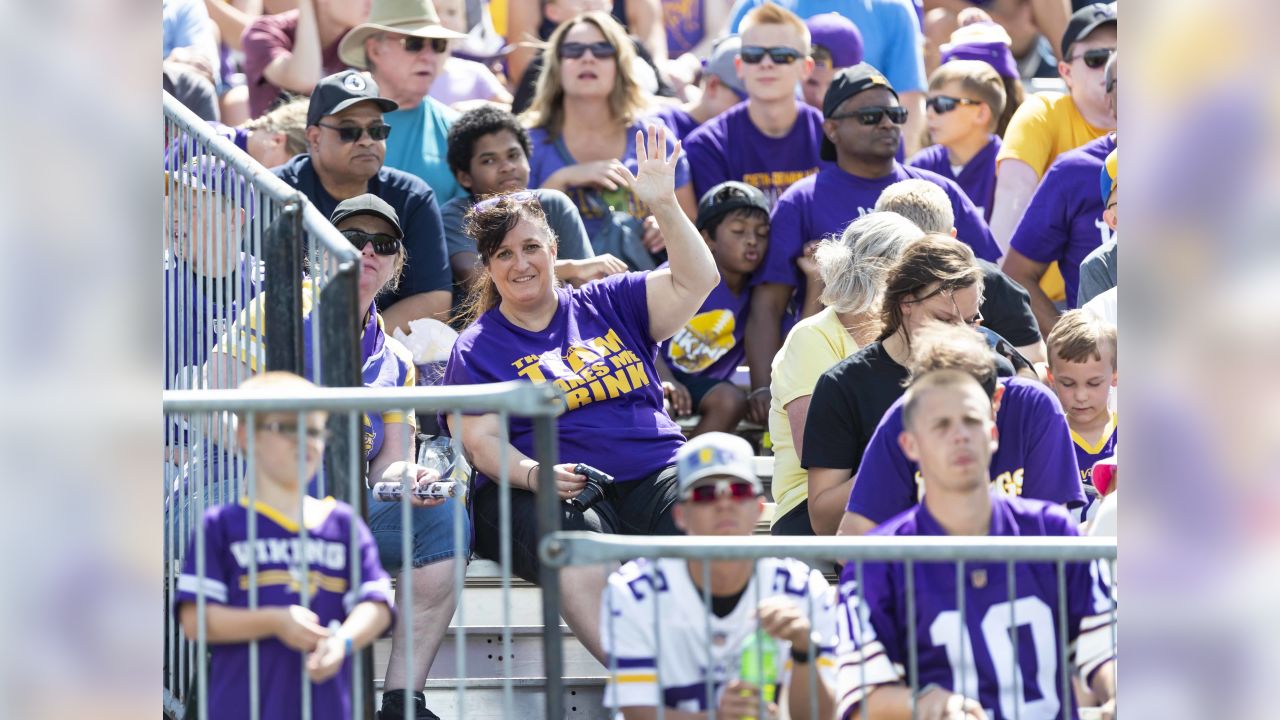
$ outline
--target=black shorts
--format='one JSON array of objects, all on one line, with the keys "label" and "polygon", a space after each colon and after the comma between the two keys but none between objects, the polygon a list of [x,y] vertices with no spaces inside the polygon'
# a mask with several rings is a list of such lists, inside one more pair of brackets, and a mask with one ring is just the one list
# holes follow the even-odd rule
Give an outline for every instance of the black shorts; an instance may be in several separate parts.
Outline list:
[{"label": "black shorts", "polygon": [[771,534],[775,536],[814,536],[815,534],[811,526],[806,499],[786,514],[775,519],[770,530]]},{"label": "black shorts", "polygon": [[730,381],[712,378],[702,375],[691,375],[672,368],[673,377],[679,382],[686,387],[691,397],[691,406],[694,413],[700,413],[700,405],[703,398],[716,387],[722,384],[728,384]]},{"label": "black shorts", "polygon": [[[603,500],[585,513],[579,513],[562,501],[561,529],[632,535],[683,535],[672,519],[672,510],[678,498],[675,466],[671,465],[638,481],[616,484],[616,498]],[[535,494],[527,490],[511,488],[512,568],[515,575],[536,585],[539,573],[537,503]],[[491,481],[475,492],[474,501],[475,550],[482,557],[496,561],[500,559],[499,486]]]}]

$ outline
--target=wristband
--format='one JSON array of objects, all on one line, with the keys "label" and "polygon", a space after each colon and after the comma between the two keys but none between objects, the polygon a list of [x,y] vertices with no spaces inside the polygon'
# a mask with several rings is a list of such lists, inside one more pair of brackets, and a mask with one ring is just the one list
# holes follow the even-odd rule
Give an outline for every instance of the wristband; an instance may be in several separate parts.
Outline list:
[{"label": "wristband", "polygon": [[792,646],[791,653],[791,658],[794,664],[804,664],[809,662],[809,656],[807,650],[803,652],[798,651]]},{"label": "wristband", "polygon": [[344,638],[344,657],[349,657],[353,652],[353,638],[349,636]]}]

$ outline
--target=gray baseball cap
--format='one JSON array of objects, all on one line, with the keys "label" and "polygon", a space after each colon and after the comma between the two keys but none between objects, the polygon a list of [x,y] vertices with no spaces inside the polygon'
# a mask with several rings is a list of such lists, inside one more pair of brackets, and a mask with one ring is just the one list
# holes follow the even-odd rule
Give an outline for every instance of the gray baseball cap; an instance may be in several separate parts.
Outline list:
[{"label": "gray baseball cap", "polygon": [[712,48],[708,57],[704,62],[703,73],[715,75],[721,83],[733,90],[742,98],[746,98],[746,90],[742,80],[738,77],[735,62],[741,47],[741,39],[739,35],[733,34],[720,39]]}]

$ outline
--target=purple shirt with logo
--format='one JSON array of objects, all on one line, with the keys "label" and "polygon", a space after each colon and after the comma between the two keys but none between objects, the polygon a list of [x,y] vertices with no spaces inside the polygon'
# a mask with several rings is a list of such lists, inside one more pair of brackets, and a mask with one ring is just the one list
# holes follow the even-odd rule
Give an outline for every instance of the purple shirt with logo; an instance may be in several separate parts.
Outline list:
[{"label": "purple shirt with logo", "polygon": [[744,287],[740,294],[734,294],[722,277],[720,281],[690,321],[670,339],[661,344],[661,351],[664,361],[673,369],[689,375],[698,375],[718,380],[729,380],[745,358],[744,331],[750,305],[750,288]]},{"label": "purple shirt with logo", "polygon": [[923,149],[908,161],[908,165],[934,172],[956,183],[977,208],[987,222],[991,221],[996,175],[996,158],[1002,143],[998,136],[991,135],[989,143],[963,166],[958,175],[953,172],[946,148],[941,145],[934,145]]},{"label": "purple shirt with logo", "polygon": [[[327,498],[328,513],[320,523],[308,527],[305,546],[300,544],[298,527],[261,503],[256,513],[256,547],[248,544],[249,512],[246,503],[211,508],[204,514],[204,575],[197,571],[197,548],[194,532],[187,550],[173,608],[176,617],[183,603],[196,603],[200,593],[207,603],[239,608],[249,608],[248,583],[252,556],[257,558],[258,607],[285,607],[302,603],[301,582],[306,579],[310,595],[307,607],[317,615],[320,626],[343,621],[354,604],[371,600],[392,607],[391,579],[382,567],[369,529],[347,504]],[[258,641],[260,715],[264,718],[301,717],[302,656],[274,637]],[[208,705],[210,718],[245,718],[250,716],[249,643],[209,644]],[[311,686],[313,718],[334,720],[351,718],[350,679],[351,669],[349,661],[331,680]],[[360,583],[353,587],[349,564],[352,526],[356,525]],[[307,548],[300,557],[298,547]]]},{"label": "purple shirt with logo", "polygon": [[1108,134],[1059,156],[1044,175],[1010,241],[1011,247],[1031,260],[1043,263],[1058,262],[1064,282],[1068,307],[1074,308],[1076,304],[1080,263],[1097,247],[1113,239],[1113,234],[1102,218],[1104,207],[1099,190],[1099,176],[1107,155],[1117,147],[1114,135]]},{"label": "purple shirt with logo", "polygon": [[[619,483],[640,480],[671,464],[685,437],[664,410],[661,383],[654,364],[657,345],[650,334],[645,273],[624,273],[586,284],[579,289],[556,288],[558,306],[547,328],[534,332],[515,326],[496,308],[489,310],[459,336],[447,365],[444,384],[461,385],[525,379],[539,384],[553,381],[566,395],[566,411],[558,420],[558,462],[589,464],[614,476]],[[512,416],[509,427],[511,444],[524,454],[534,458],[532,421]]]},{"label": "purple shirt with logo", "polygon": [[761,189],[772,206],[792,184],[813,173],[825,164],[820,159],[820,148],[823,137],[821,112],[799,101],[797,121],[786,136],[779,138],[768,137],[752,123],[748,114],[748,104],[744,101],[705,123],[686,138],[685,147],[689,155],[695,191],[699,198],[712,187],[727,180],[741,181]]},{"label": "purple shirt with logo", "polygon": [[[1055,395],[1038,382],[1014,377],[1003,380],[1004,390],[996,417],[999,444],[989,463],[993,487],[1007,494],[1038,499],[1073,507],[1085,502],[1070,431],[1063,411]],[[846,508],[879,524],[916,504],[924,489],[917,464],[907,458],[897,442],[903,430],[902,417],[903,398],[899,398],[884,415],[863,455]]]}]

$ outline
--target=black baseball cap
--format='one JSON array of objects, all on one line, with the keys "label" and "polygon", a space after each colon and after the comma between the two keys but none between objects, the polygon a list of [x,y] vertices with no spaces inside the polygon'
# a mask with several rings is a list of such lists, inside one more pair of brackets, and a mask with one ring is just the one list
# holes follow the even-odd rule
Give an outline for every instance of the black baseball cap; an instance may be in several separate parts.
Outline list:
[{"label": "black baseball cap", "polygon": [[755,187],[739,181],[726,181],[712,187],[703,195],[698,204],[695,225],[698,230],[703,230],[717,219],[735,210],[742,209],[759,209],[767,215],[770,210],[768,201],[762,191]]},{"label": "black baseball cap", "polygon": [[360,102],[370,101],[376,103],[383,113],[398,110],[398,104],[392,100],[380,97],[377,83],[372,79],[355,70],[347,70],[323,78],[315,87],[310,99],[306,123],[308,127],[318,124],[321,118],[341,111]]},{"label": "black baseball cap", "polygon": [[[885,76],[873,66],[865,61],[841,70],[836,73],[824,97],[823,106],[824,117],[831,117],[843,102],[864,91],[877,87],[886,88],[897,97],[896,91]],[[821,159],[829,161],[837,160],[835,146],[824,136],[820,150]]]},{"label": "black baseball cap", "polygon": [[1062,59],[1066,59],[1073,44],[1078,41],[1084,39],[1097,28],[1108,23],[1117,23],[1117,11],[1114,3],[1093,3],[1078,10],[1071,16],[1061,42]]},{"label": "black baseball cap", "polygon": [[368,215],[381,218],[388,222],[393,228],[397,239],[403,239],[403,232],[398,221],[397,213],[389,204],[376,195],[367,193],[343,201],[337,205],[330,217],[330,222],[336,226],[343,220],[350,217],[361,215]]}]

